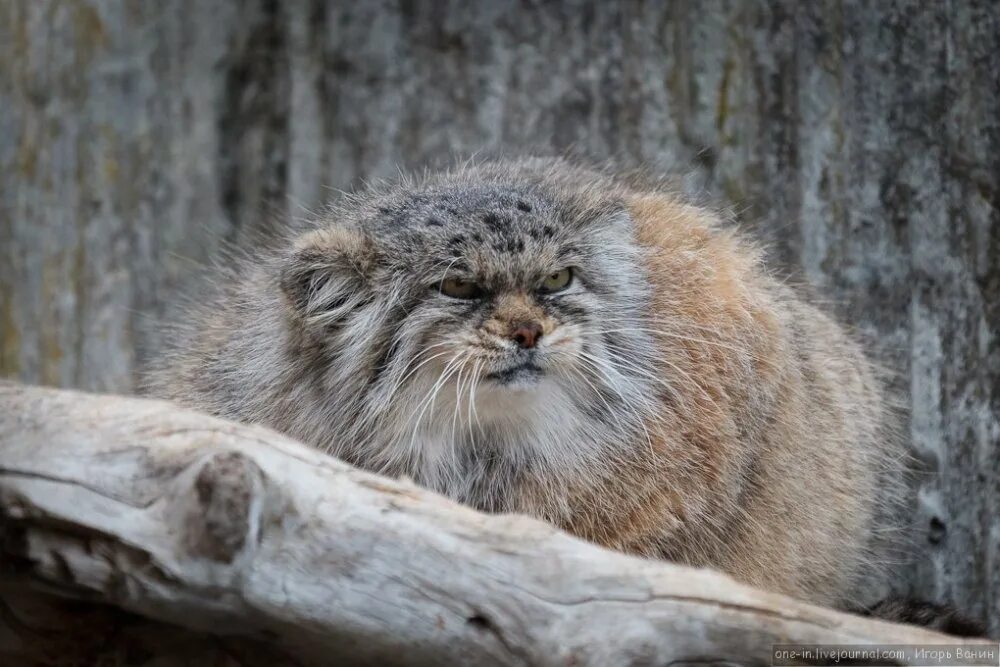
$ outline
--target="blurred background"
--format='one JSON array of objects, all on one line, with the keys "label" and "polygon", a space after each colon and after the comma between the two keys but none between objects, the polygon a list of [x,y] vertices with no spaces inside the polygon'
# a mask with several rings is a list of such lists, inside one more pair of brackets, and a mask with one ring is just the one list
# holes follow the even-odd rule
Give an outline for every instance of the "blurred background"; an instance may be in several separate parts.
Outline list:
[{"label": "blurred background", "polygon": [[911,544],[915,556],[894,566],[900,592],[956,604],[1000,627],[1000,6],[994,0],[882,0],[641,2],[234,0],[0,0],[0,376],[49,385],[128,393],[136,387],[137,368],[158,349],[163,311],[219,247],[371,179],[481,153],[576,153],[680,171],[691,192],[731,205],[770,247],[775,262],[815,285],[831,309],[871,340],[874,357],[895,373],[895,390],[909,409],[907,432],[914,459]]}]

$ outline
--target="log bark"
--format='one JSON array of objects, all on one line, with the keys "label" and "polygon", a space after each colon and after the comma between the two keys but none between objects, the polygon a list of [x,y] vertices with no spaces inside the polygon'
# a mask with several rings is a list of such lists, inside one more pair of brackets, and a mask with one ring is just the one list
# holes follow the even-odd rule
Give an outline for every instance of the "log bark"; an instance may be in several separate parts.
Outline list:
[{"label": "log bark", "polygon": [[737,664],[770,664],[772,643],[925,643],[954,640],[932,633],[822,609],[736,583],[722,574],[625,556],[581,541],[529,517],[484,515],[410,484],[365,473],[264,428],[240,425],[153,401],[0,383],[0,557],[3,562],[0,658],[32,664],[132,655],[131,664],[144,664],[143,655],[169,665],[218,659],[245,665],[282,664],[657,665],[728,660]]}]

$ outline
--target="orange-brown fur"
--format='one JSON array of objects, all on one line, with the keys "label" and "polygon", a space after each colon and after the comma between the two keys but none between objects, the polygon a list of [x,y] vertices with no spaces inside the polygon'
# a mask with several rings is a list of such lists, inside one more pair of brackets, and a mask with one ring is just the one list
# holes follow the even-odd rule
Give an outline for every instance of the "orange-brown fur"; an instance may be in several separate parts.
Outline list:
[{"label": "orange-brown fur", "polygon": [[[665,335],[659,339],[665,374],[682,372],[692,383],[685,387],[692,409],[664,410],[662,423],[648,423],[653,449],[637,449],[632,458],[610,462],[605,472],[553,493],[548,480],[536,480],[521,491],[519,510],[549,518],[570,532],[617,550],[723,569],[745,582],[822,603],[837,604],[863,569],[878,567],[870,558],[868,538],[878,510],[876,479],[898,450],[889,424],[877,423],[886,417],[880,388],[861,352],[826,315],[801,301],[764,272],[760,253],[737,234],[724,230],[710,212],[682,203],[671,195],[626,190],[624,198],[635,223],[654,293],[653,310],[658,318],[694,323],[699,334],[683,341]],[[791,318],[797,318],[819,344],[832,346],[822,382],[811,390],[804,387],[800,369],[789,363]],[[856,431],[877,430],[887,439],[874,451],[839,449],[853,438],[851,417]],[[678,432],[684,447],[696,448],[685,452],[689,469],[680,471],[672,462]],[[799,444],[824,431],[829,443],[818,451]],[[774,410],[770,432],[764,434],[752,416]],[[748,444],[760,446],[754,471],[749,470]],[[882,491],[886,503],[894,502],[892,481]],[[816,409],[815,401],[829,401],[830,415]],[[855,414],[838,412],[853,407]]]}]

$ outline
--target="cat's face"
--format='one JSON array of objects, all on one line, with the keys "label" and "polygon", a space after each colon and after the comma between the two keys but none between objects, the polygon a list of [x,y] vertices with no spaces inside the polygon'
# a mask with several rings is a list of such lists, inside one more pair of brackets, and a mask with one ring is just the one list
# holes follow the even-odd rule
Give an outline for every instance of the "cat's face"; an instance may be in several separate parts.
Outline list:
[{"label": "cat's face", "polygon": [[621,421],[638,372],[647,367],[651,344],[641,325],[648,298],[648,287],[626,210],[613,200],[579,207],[536,186],[503,185],[445,185],[381,197],[359,206],[350,221],[336,221],[300,240],[298,250],[283,278],[286,292],[317,340],[329,350],[334,378],[365,377],[364,391],[356,397],[362,411],[382,410],[413,422],[414,430],[450,414],[447,427],[458,433],[481,420],[516,423],[553,412],[582,411],[609,424]]}]

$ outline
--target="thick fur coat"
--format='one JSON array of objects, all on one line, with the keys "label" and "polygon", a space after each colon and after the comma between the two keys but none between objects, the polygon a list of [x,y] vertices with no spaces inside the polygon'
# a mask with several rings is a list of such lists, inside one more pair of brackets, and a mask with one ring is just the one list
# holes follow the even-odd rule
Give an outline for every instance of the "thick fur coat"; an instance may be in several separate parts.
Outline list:
[{"label": "thick fur coat", "polygon": [[728,571],[740,580],[821,604],[859,604],[879,560],[878,541],[899,487],[901,455],[883,389],[861,349],[834,321],[768,272],[758,249],[709,210],[690,205],[657,184],[625,179],[553,159],[483,164],[360,192],[317,216],[307,228],[290,228],[275,242],[253,249],[218,279],[215,293],[183,316],[171,348],[151,376],[152,393],[226,418],[269,425],[363,468],[415,481],[483,511],[528,513],[609,548]]}]

